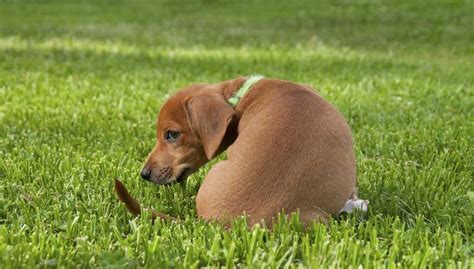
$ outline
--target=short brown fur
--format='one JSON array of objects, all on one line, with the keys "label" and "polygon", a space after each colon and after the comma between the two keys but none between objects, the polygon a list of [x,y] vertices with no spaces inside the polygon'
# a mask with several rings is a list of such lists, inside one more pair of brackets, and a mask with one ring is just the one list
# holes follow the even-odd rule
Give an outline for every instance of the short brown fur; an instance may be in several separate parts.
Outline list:
[{"label": "short brown fur", "polygon": [[[286,81],[274,79],[264,79],[256,83],[234,109],[226,102],[243,84],[247,78],[242,77],[216,84],[195,84],[181,90],[166,102],[159,113],[157,125],[157,142],[144,167],[150,174],[150,181],[160,184],[170,183],[184,178],[223,151],[227,149],[227,159],[218,163],[210,170],[200,188],[196,198],[197,216],[207,220],[216,220],[224,223],[245,213],[251,225],[262,222],[271,227],[273,218],[283,210],[287,213],[299,211],[301,220],[305,225],[315,220],[326,222],[331,215],[335,215],[356,192],[356,168],[351,131],[343,117],[337,110],[309,87]],[[166,131],[171,129],[180,132],[179,138],[171,143],[165,140]],[[133,201],[128,207],[133,214],[138,213]],[[130,201],[122,194],[123,202]]]}]

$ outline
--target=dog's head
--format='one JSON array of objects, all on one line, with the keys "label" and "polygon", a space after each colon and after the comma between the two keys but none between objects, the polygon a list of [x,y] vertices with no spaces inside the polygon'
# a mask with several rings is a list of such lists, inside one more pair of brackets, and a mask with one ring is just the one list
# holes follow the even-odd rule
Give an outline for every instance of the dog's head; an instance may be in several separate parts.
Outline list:
[{"label": "dog's head", "polygon": [[168,100],[162,107],[159,114],[156,127],[157,131],[157,139],[155,147],[149,156],[140,175],[145,179],[158,184],[166,184],[185,180],[187,176],[194,172],[222,151],[224,142],[228,128],[235,114],[233,108],[228,104],[223,95],[216,92],[211,84],[190,86],[182,90]]}]

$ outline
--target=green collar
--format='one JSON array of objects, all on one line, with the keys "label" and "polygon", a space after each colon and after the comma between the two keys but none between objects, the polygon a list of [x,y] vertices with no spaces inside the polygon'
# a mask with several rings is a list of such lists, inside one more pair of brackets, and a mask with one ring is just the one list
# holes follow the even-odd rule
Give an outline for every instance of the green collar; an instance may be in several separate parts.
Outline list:
[{"label": "green collar", "polygon": [[251,75],[246,81],[239,90],[235,93],[233,95],[228,101],[230,105],[234,108],[235,108],[240,100],[251,88],[255,83],[264,78],[264,76],[260,75]]}]

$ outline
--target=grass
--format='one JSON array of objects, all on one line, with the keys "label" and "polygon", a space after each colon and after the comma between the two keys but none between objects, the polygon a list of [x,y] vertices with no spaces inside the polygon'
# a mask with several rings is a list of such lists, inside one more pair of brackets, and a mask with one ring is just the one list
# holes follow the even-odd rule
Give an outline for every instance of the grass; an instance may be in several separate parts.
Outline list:
[{"label": "grass", "polygon": [[[205,266],[266,267],[427,267],[472,268],[474,195],[473,190],[473,101],[474,64],[473,4],[469,1],[316,1],[264,1],[235,2],[225,1],[162,2],[98,1],[1,1],[0,9],[0,267],[201,267]],[[345,115],[353,130],[356,146],[360,196],[370,200],[370,211],[366,217],[355,216],[332,221],[328,227],[316,223],[304,232],[297,220],[280,218],[273,232],[258,227],[248,230],[241,218],[230,231],[195,219],[194,198],[211,163],[189,178],[187,184],[162,187],[149,184],[139,179],[139,169],[155,142],[154,120],[161,104],[177,89],[194,82],[216,82],[253,72],[312,85]],[[113,191],[113,180],[119,176],[142,203],[185,220],[184,224],[158,222],[152,225],[146,218],[132,218],[117,200]]]}]

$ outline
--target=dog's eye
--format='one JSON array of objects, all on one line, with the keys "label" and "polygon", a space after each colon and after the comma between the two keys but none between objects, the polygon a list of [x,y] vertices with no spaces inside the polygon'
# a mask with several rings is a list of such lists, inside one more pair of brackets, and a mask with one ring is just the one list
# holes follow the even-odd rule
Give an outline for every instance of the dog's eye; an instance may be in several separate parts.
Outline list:
[{"label": "dog's eye", "polygon": [[165,140],[169,142],[173,142],[179,137],[180,133],[181,132],[169,130],[167,132],[166,130],[165,136]]}]

